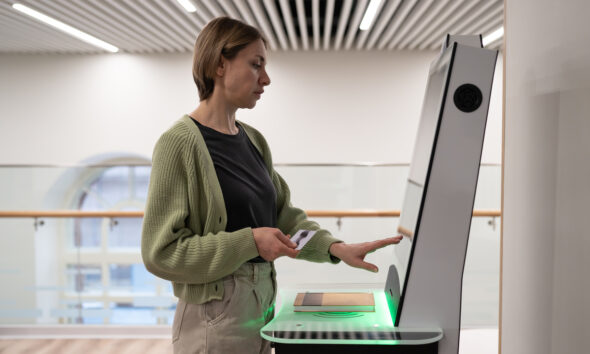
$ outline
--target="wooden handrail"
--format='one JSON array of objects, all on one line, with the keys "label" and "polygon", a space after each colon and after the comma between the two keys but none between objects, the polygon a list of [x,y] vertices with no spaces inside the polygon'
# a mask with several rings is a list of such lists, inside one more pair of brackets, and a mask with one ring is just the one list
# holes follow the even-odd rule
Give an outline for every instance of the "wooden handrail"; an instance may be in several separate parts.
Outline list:
[{"label": "wooden handrail", "polygon": [[[144,211],[88,211],[66,210],[37,211],[32,210],[30,211],[0,211],[0,218],[96,218],[101,218],[105,217],[110,218],[138,218],[143,217]],[[352,209],[350,210],[307,210],[306,213],[309,217],[336,217],[340,218],[345,217],[400,217],[400,210],[374,210]],[[502,213],[498,210],[473,210],[473,217],[500,217]]]},{"label": "wooden handrail", "polygon": [[88,211],[66,210],[36,211],[30,210],[32,211],[0,211],[0,218],[58,218],[82,217],[87,218],[99,218],[106,217],[110,218],[117,217],[129,217],[134,218],[139,217],[143,217],[144,213],[143,211]]}]

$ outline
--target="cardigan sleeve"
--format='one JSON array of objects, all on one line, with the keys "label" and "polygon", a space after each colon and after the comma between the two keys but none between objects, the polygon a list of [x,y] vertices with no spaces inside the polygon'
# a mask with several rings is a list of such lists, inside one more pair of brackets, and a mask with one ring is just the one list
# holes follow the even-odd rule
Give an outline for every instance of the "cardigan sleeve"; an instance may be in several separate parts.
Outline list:
[{"label": "cardigan sleeve", "polygon": [[[154,149],[151,174],[142,231],[141,251],[143,260],[148,271],[161,278],[181,283],[202,284],[212,282],[232,273],[243,263],[258,255],[251,228],[246,228],[232,232],[210,232],[203,234],[204,225],[211,216],[211,210],[194,210],[195,203],[189,201],[189,192],[191,198],[203,198],[192,181],[197,178],[191,153],[189,138],[181,135],[167,132],[158,141]],[[189,215],[191,220],[197,220],[199,230],[192,230],[188,225]],[[200,214],[195,217],[192,213]]]}]

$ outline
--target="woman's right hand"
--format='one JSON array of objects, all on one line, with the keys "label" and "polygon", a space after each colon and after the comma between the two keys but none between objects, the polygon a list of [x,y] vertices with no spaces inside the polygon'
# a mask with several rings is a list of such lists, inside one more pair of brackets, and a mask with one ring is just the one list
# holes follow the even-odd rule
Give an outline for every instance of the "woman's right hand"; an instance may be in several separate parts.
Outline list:
[{"label": "woman's right hand", "polygon": [[267,261],[273,261],[279,257],[284,256],[288,256],[294,259],[300,251],[294,249],[298,246],[292,241],[277,228],[261,227],[263,228],[256,228],[252,229],[256,245],[260,256]]}]

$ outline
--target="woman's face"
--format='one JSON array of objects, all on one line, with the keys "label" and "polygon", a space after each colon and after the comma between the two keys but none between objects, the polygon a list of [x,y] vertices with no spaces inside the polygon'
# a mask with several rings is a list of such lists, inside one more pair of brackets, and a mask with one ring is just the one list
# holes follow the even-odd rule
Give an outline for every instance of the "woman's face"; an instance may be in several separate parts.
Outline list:
[{"label": "woman's face", "polygon": [[237,108],[252,108],[254,107],[264,91],[264,87],[270,84],[270,79],[265,69],[266,63],[266,49],[261,39],[257,40],[240,51],[232,60],[228,60],[222,57],[222,62],[218,69],[219,80],[221,80],[221,85],[215,85],[222,89],[223,96],[229,104]]}]

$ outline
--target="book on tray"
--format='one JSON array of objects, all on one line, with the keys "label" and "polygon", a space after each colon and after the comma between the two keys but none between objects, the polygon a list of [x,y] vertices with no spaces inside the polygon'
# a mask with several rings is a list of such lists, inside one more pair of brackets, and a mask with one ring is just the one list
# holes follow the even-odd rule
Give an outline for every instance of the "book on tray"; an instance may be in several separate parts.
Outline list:
[{"label": "book on tray", "polygon": [[297,294],[294,304],[294,312],[375,312],[375,305],[373,293],[359,292],[329,292],[325,293],[319,292],[306,292]]}]

